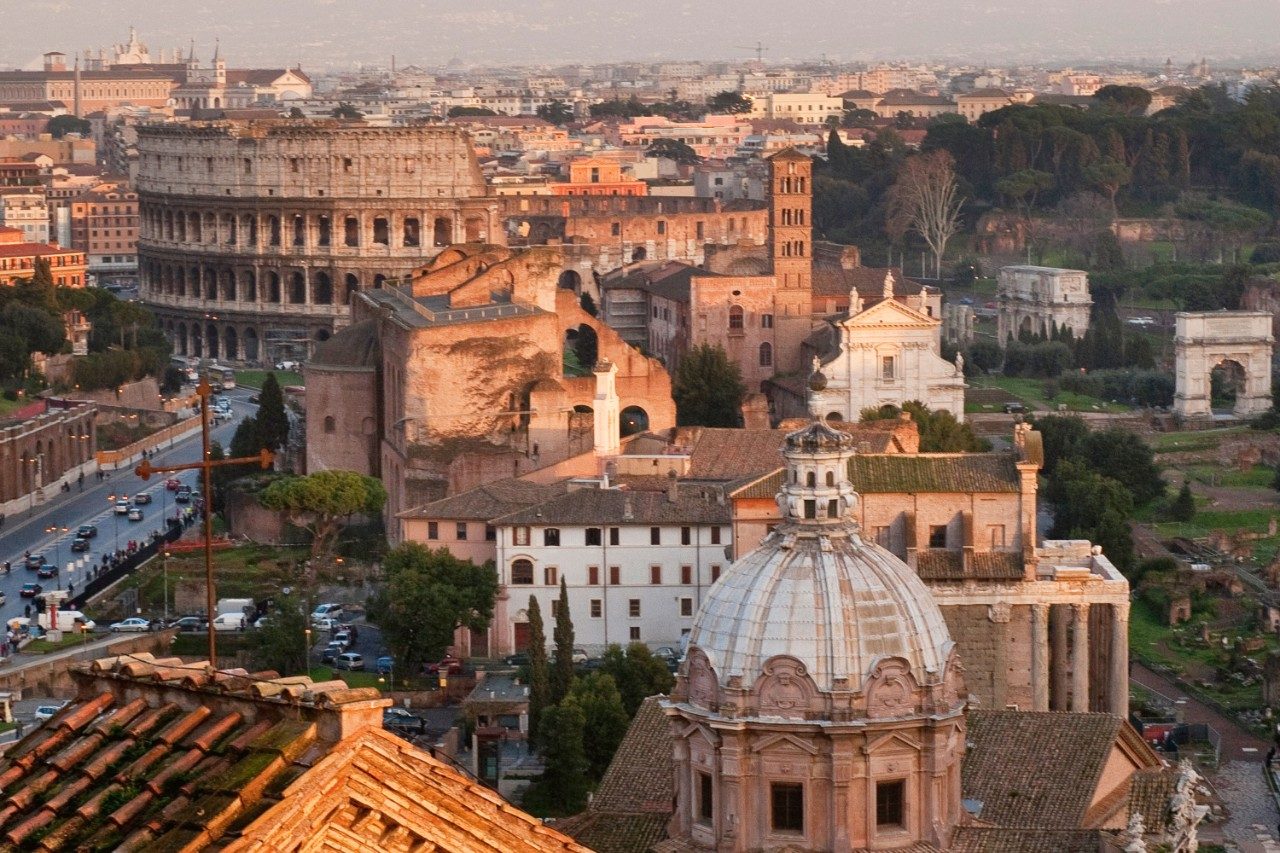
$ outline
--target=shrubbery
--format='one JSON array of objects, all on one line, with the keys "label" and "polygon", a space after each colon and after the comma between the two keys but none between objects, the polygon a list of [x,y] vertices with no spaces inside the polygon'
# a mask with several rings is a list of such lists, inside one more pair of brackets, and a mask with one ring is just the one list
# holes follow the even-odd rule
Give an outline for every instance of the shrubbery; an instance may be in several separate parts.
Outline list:
[{"label": "shrubbery", "polygon": [[1060,387],[1064,390],[1105,400],[1112,400],[1150,407],[1166,407],[1172,405],[1175,383],[1171,376],[1152,370],[1098,370],[1087,373],[1065,372],[1059,379]]}]

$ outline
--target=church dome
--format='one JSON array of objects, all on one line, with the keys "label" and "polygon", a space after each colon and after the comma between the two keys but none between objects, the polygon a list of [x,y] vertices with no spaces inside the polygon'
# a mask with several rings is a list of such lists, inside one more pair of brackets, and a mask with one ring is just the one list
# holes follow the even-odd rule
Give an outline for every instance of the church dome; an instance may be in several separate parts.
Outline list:
[{"label": "church dome", "polygon": [[[778,499],[784,520],[755,550],[738,560],[707,593],[691,631],[688,680],[690,702],[706,707],[727,690],[761,694],[754,713],[767,714],[766,687],[758,686],[787,669],[788,690],[793,680],[803,681],[819,694],[859,695],[848,706],[853,717],[871,713],[868,695],[887,679],[895,683],[897,701],[923,711],[920,696],[926,693],[943,706],[953,705],[960,690],[958,666],[951,660],[954,644],[939,609],[927,587],[901,559],[876,544],[863,541],[852,515],[858,498],[846,476],[853,443],[849,435],[818,421],[786,437],[787,474]],[[809,708],[833,707],[815,696],[804,700]]]}]

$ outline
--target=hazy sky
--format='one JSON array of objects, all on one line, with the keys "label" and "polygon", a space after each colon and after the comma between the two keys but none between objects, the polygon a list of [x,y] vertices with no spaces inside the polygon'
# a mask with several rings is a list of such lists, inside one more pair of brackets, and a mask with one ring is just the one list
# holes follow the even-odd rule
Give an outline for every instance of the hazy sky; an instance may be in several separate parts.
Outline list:
[{"label": "hazy sky", "polygon": [[788,0],[364,0],[0,0],[0,66],[36,68],[42,51],[58,49],[68,53],[124,41],[131,23],[152,50],[185,46],[194,37],[199,57],[208,59],[215,38],[221,37],[224,54],[233,65],[271,66],[300,60],[307,69],[350,67],[357,62],[385,62],[394,53],[399,63],[440,64],[455,58],[466,64],[525,64],[697,58],[741,60],[754,56],[747,47],[763,41],[766,60],[920,58],[964,59],[979,63],[1093,61],[1172,58],[1180,65],[1204,55],[1215,61],[1280,59],[1280,3],[1275,0]]}]

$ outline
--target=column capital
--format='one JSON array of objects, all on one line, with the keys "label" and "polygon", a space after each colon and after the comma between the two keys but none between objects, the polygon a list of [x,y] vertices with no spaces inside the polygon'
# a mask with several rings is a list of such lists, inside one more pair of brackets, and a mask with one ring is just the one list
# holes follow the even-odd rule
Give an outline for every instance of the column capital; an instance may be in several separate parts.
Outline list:
[{"label": "column capital", "polygon": [[1087,602],[1075,602],[1071,604],[1071,606],[1077,618],[1087,617],[1089,612],[1090,604]]}]

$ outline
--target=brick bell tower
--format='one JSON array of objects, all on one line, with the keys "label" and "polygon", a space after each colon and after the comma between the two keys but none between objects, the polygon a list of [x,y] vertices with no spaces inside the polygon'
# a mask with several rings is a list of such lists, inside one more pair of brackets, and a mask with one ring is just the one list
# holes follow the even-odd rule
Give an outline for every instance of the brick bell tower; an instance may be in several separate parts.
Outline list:
[{"label": "brick bell tower", "polygon": [[778,350],[777,362],[780,370],[804,369],[800,345],[812,329],[812,230],[811,221],[812,199],[812,159],[792,148],[787,148],[769,158],[770,178],[769,209],[769,243],[773,275],[776,280],[776,339]]}]

